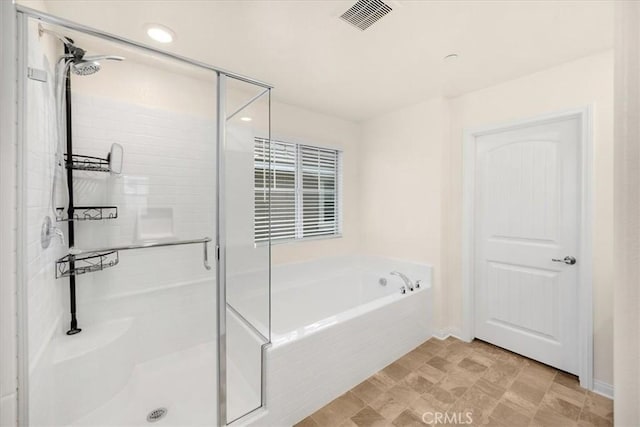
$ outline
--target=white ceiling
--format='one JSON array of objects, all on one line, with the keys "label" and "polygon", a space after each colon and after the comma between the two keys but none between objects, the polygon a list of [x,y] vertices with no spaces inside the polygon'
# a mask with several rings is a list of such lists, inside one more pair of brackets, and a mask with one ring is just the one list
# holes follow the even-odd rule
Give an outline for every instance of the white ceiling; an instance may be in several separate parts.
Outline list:
[{"label": "white ceiling", "polygon": [[[613,2],[606,1],[388,1],[394,10],[363,33],[338,18],[356,1],[182,1],[50,0],[45,3],[49,12],[87,25],[168,50],[274,84],[274,99],[353,120],[360,120],[435,96],[455,96],[611,48],[613,44]],[[178,36],[172,45],[162,45],[147,38],[143,26],[147,23],[160,23],[173,29]],[[457,52],[461,58],[453,63],[444,63],[443,56]]]}]

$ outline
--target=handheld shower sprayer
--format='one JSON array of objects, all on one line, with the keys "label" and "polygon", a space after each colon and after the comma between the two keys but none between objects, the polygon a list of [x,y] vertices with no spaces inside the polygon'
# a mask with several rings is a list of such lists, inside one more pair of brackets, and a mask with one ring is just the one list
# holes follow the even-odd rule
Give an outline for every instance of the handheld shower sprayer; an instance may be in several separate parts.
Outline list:
[{"label": "handheld shower sprayer", "polygon": [[70,70],[74,75],[85,76],[94,74],[101,69],[100,60],[123,61],[125,57],[112,55],[86,55],[86,50],[76,46],[73,39],[46,28],[39,24],[38,31],[40,37],[47,33],[62,42],[65,48],[65,53],[59,58],[56,68],[56,86],[55,90],[58,136],[58,141],[56,145],[53,180],[51,194],[51,210],[55,218],[59,221],[64,220],[64,209],[58,209],[56,199],[57,179],[63,180],[65,191],[65,200],[63,206],[67,206],[70,199],[68,185],[66,181],[65,166],[63,143],[66,137],[65,118],[65,105],[67,93],[64,88]]}]

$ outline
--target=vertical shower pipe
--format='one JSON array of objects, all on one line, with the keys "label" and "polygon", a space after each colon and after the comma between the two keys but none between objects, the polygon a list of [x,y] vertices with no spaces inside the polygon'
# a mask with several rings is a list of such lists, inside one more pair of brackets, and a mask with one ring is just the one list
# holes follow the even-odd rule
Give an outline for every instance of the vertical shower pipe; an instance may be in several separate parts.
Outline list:
[{"label": "vertical shower pipe", "polygon": [[[68,66],[65,77],[65,97],[66,139],[66,151],[67,155],[66,166],[68,197],[68,243],[70,249],[75,246],[74,210],[73,187],[73,180],[72,157],[73,152],[72,135],[72,116],[71,93],[71,67]],[[82,331],[78,326],[76,311],[76,278],[73,273],[69,277],[70,303],[70,313],[71,317],[70,324],[70,329],[65,333],[68,335],[73,335]],[[74,255],[69,255],[69,270],[73,272],[75,268]],[[64,51],[66,56],[70,52],[65,43]],[[69,41],[73,44],[73,39]]]},{"label": "vertical shower pipe", "polygon": [[217,352],[218,358],[217,362],[218,386],[218,426],[227,426],[227,368],[226,341],[226,217],[225,210],[226,206],[225,195],[225,163],[226,141],[226,90],[227,76],[223,73],[217,71],[217,169],[216,198],[217,202],[216,241],[216,256],[217,260],[216,277],[218,305],[217,320]]}]

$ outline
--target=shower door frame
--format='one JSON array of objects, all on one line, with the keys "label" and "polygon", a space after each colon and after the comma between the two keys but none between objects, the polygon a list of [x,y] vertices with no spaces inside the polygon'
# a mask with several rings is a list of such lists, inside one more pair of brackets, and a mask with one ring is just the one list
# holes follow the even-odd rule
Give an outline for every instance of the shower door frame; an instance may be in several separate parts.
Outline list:
[{"label": "shower door frame", "polygon": [[[26,235],[26,227],[23,220],[25,212],[24,145],[25,108],[26,68],[27,63],[28,19],[33,19],[116,43],[164,58],[174,60],[207,70],[216,74],[217,84],[216,98],[217,108],[216,150],[217,154],[216,165],[217,170],[216,189],[216,238],[215,242],[217,301],[217,350],[218,406],[217,417],[218,425],[228,425],[227,415],[226,352],[226,234],[225,227],[220,225],[224,217],[224,155],[226,135],[226,81],[227,77],[266,89],[270,93],[274,86],[262,81],[196,60],[176,54],[71,21],[15,3],[16,28],[17,80],[16,90],[17,98],[16,152],[17,166],[17,223],[16,240],[17,244],[16,267],[17,356],[18,362],[17,375],[18,425],[29,425],[29,378],[28,347],[28,309],[26,289],[26,249],[23,237]],[[270,343],[263,345],[263,356],[261,406],[240,417],[237,421],[265,406],[265,399],[264,350]]]}]

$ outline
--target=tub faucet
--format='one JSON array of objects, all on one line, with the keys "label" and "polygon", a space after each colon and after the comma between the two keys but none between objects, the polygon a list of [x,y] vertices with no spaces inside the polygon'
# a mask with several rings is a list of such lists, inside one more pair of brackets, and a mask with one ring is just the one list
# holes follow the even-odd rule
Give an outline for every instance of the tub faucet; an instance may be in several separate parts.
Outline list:
[{"label": "tub faucet", "polygon": [[404,282],[408,290],[412,291],[414,290],[414,286],[412,282],[407,276],[400,272],[396,271],[393,271],[389,274],[399,276]]}]

